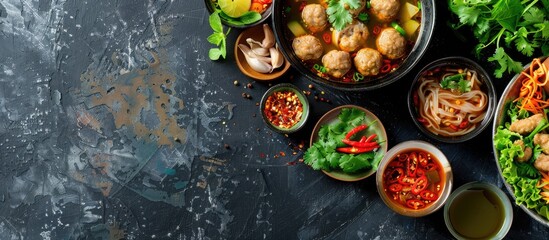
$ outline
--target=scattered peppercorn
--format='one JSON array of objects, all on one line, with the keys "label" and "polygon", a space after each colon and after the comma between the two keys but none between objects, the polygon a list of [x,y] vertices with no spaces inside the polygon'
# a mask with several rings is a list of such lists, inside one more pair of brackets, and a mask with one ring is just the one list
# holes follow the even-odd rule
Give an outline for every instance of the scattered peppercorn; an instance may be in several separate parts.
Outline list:
[{"label": "scattered peppercorn", "polygon": [[252,83],[248,83],[246,86],[247,88],[252,89],[253,87]]},{"label": "scattered peppercorn", "polygon": [[309,84],[308,87],[309,89],[313,89],[315,87],[311,84]]},{"label": "scattered peppercorn", "polygon": [[233,82],[234,86],[239,86],[239,82],[236,80]]},{"label": "scattered peppercorn", "polygon": [[257,101],[255,105],[258,106],[261,104],[258,102]]},{"label": "scattered peppercorn", "polygon": [[224,148],[226,149],[230,149],[230,145],[228,144],[224,144]]}]

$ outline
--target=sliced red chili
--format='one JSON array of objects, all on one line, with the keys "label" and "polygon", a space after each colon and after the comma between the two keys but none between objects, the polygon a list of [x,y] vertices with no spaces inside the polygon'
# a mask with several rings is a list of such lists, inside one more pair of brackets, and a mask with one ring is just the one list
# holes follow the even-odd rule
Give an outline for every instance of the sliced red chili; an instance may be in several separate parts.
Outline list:
[{"label": "sliced red chili", "polygon": [[438,199],[438,194],[429,190],[425,189],[426,190],[421,191],[419,195],[420,195],[422,199],[430,201],[434,201]]},{"label": "sliced red chili", "polygon": [[391,69],[391,64],[384,64],[380,70],[381,73],[388,73]]},{"label": "sliced red chili", "polygon": [[465,129],[469,124],[470,123],[466,120],[463,120],[459,125],[458,127],[461,129]]},{"label": "sliced red chili", "polygon": [[327,32],[323,34],[322,37],[325,43],[327,44],[331,44],[332,40],[331,38],[331,34]]},{"label": "sliced red chili", "polygon": [[405,185],[414,185],[417,180],[414,178],[406,176],[403,176],[398,179],[398,181],[399,183]]},{"label": "sliced red chili", "polygon": [[428,163],[428,159],[426,155],[424,154],[426,153],[421,152],[418,154],[419,164],[422,166],[426,166]]},{"label": "sliced red chili", "polygon": [[400,192],[398,191],[402,190],[403,186],[402,185],[397,183],[394,183],[389,186],[389,190],[393,192]]},{"label": "sliced red chili", "polygon": [[389,183],[393,183],[397,182],[401,178],[404,176],[404,170],[401,168],[396,168],[392,170],[386,178]]},{"label": "sliced red chili", "polygon": [[407,167],[406,172],[407,176],[414,177],[416,176],[416,172],[418,164],[418,158],[416,153],[414,152],[412,152],[407,159]]},{"label": "sliced red chili", "polygon": [[425,124],[427,124],[427,120],[421,117],[418,117],[417,119],[420,123]]},{"label": "sliced red chili", "polygon": [[381,27],[379,25],[375,25],[373,29],[373,34],[376,35],[380,33],[381,31]]},{"label": "sliced red chili", "polygon": [[345,137],[346,139],[350,139],[352,136],[361,131],[365,130],[368,126],[364,124],[360,125],[359,125],[352,129],[347,133]]},{"label": "sliced red chili", "polygon": [[423,201],[416,199],[410,199],[406,201],[406,205],[410,208],[415,209],[420,209],[425,207],[425,203]]},{"label": "sliced red chili", "polygon": [[360,142],[363,143],[361,142],[366,142],[367,138],[366,136],[362,136],[360,140],[358,141]]},{"label": "sliced red chili", "polygon": [[429,163],[423,168],[428,171],[430,170],[437,169],[437,165],[433,163]]},{"label": "sliced red chili", "polygon": [[449,126],[452,130],[457,131],[459,130],[458,126],[456,126],[452,124],[449,125]]},{"label": "sliced red chili", "polygon": [[416,171],[416,176],[418,177],[425,176],[425,172],[422,168],[418,168]]},{"label": "sliced red chili", "polygon": [[399,161],[392,161],[387,165],[390,167],[395,167],[402,168],[404,167],[404,163]]},{"label": "sliced red chili", "polygon": [[411,192],[413,193],[411,194],[418,194],[422,191],[426,189],[428,185],[428,180],[426,176],[422,176],[418,178],[417,178],[415,182],[413,183]]}]

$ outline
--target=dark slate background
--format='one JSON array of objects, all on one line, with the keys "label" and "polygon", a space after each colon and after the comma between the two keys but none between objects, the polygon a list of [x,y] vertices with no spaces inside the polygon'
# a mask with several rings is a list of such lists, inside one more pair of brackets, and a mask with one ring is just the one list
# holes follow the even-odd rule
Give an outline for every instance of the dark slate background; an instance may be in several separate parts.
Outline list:
[{"label": "dark slate background", "polygon": [[[197,0],[152,0],[134,1],[2,0],[0,4],[0,183],[0,239],[427,239],[450,239],[441,210],[423,218],[411,218],[398,215],[387,208],[378,195],[373,177],[356,183],[338,182],[300,163],[304,149],[299,149],[300,143],[308,147],[308,139],[315,122],[329,109],[344,104],[354,104],[366,107],[376,114],[385,125],[391,147],[400,142],[416,139],[432,142],[444,152],[452,164],[455,188],[469,181],[485,181],[502,187],[492,150],[490,128],[471,141],[460,144],[443,144],[429,139],[419,133],[408,114],[406,96],[412,80],[419,69],[435,59],[456,55],[474,58],[471,52],[473,39],[463,41],[448,27],[449,13],[445,1],[437,1],[438,16],[433,41],[420,63],[406,77],[384,88],[369,92],[343,92],[316,85],[310,97],[312,116],[303,130],[288,136],[272,132],[262,122],[257,105],[262,95],[271,84],[288,81],[305,90],[311,82],[292,70],[282,78],[270,83],[256,82],[239,72],[234,60],[233,48],[240,29],[233,29],[229,36],[227,60],[210,61],[207,54],[212,46],[205,40],[211,32],[204,2]],[[549,231],[515,205],[515,218],[508,238],[544,239]],[[500,96],[510,77],[492,79]],[[145,80],[138,90],[125,91],[138,77]],[[160,133],[152,131],[168,120],[173,128]],[[124,104],[139,108],[139,114],[121,112]],[[477,61],[490,71],[495,67],[484,58]],[[171,137],[171,144],[159,144],[159,135]],[[331,103],[314,101],[314,94],[330,99]],[[169,99],[165,107],[157,108],[158,99]],[[160,94],[152,90],[165,78]],[[94,104],[94,97],[103,98],[105,104]],[[118,101],[111,101],[106,96],[118,96]],[[242,98],[242,93],[251,94],[251,99]],[[124,119],[132,124],[116,125]],[[177,141],[172,137],[184,134]],[[137,131],[139,123],[145,127]]]}]

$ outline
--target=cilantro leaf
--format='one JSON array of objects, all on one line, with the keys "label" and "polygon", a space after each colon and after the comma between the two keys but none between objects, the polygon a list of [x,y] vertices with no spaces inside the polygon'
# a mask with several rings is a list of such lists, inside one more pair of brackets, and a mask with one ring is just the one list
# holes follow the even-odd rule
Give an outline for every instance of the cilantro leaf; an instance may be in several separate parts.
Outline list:
[{"label": "cilantro leaf", "polygon": [[488,61],[492,61],[491,62],[495,61],[499,63],[500,67],[495,70],[495,75],[497,78],[501,78],[503,74],[506,70],[508,73],[514,72],[518,72],[522,71],[522,64],[519,62],[515,61],[508,55],[507,54],[503,48],[499,47],[498,47],[495,52],[493,56],[488,58]]},{"label": "cilantro leaf", "polygon": [[[374,152],[369,152],[371,153],[366,153],[358,155],[349,155],[350,157],[346,159],[340,160],[339,165],[340,167],[344,172],[351,173],[357,172],[358,170],[366,168],[371,168],[370,161],[368,160],[373,159],[374,155]],[[367,158],[367,161],[364,161],[363,158]]]},{"label": "cilantro leaf", "polygon": [[529,25],[537,23],[542,23],[544,20],[544,13],[539,8],[535,7],[531,7],[523,16],[524,21],[523,24],[525,25]]},{"label": "cilantro leaf", "polygon": [[504,28],[510,31],[515,31],[517,23],[524,9],[524,7],[519,0],[500,0],[493,6],[492,13],[492,18],[496,20]]},{"label": "cilantro leaf", "polygon": [[329,0],[328,5],[326,12],[328,16],[328,20],[337,31],[343,30],[348,24],[352,22],[353,18],[348,9],[358,9],[361,5],[360,0]]},{"label": "cilantro leaf", "polygon": [[470,82],[465,79],[465,73],[459,73],[461,74],[457,74],[450,76],[448,76],[443,79],[440,84],[441,88],[446,89],[458,90],[459,91],[463,93],[467,92],[471,90],[471,86]]},{"label": "cilantro leaf", "polygon": [[482,53],[492,47],[496,50],[488,60],[497,64],[494,74],[497,78],[501,78],[504,73],[519,73],[522,69],[522,63],[515,61],[507,53],[516,53],[528,57],[541,53],[545,55],[549,54],[549,48],[547,41],[549,38],[549,0],[530,1],[524,0],[449,0],[449,8],[459,19],[460,24],[450,24],[455,30],[465,25],[470,26],[473,34],[478,41],[474,49],[475,56],[480,59],[483,55]]}]

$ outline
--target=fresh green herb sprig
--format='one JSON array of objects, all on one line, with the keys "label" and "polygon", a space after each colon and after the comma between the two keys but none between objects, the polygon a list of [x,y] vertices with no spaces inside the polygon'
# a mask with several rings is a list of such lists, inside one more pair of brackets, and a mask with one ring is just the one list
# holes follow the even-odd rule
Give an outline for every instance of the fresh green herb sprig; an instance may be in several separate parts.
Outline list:
[{"label": "fresh green herb sprig", "polygon": [[505,72],[510,73],[519,73],[522,69],[523,63],[516,61],[508,54],[514,51],[518,52],[524,56],[531,57],[535,54],[549,55],[549,0],[477,0],[473,1],[467,0],[449,0],[449,7],[451,11],[459,17],[459,23],[452,26],[457,29],[463,26],[468,26],[472,27],[474,36],[478,39],[478,43],[475,48],[475,52],[478,58],[484,50],[491,46],[495,45],[495,50],[492,56],[487,60],[498,64],[494,74],[497,78],[501,78]]},{"label": "fresh green herb sprig", "polygon": [[213,32],[207,39],[211,44],[218,46],[218,48],[211,48],[208,53],[210,60],[217,60],[221,57],[226,58],[226,38],[230,32],[231,28],[229,28],[225,34],[221,20],[219,14],[220,11],[214,11],[209,18],[209,22]]},{"label": "fresh green herb sprig", "polygon": [[465,79],[465,73],[459,73],[461,74],[457,74],[445,77],[440,83],[441,88],[446,89],[452,89],[460,91],[462,93],[468,92],[471,90],[471,86],[470,82]]},{"label": "fresh green herb sprig", "polygon": [[[373,168],[376,169],[384,154],[377,154],[377,152],[371,152],[356,154],[350,154],[337,152],[335,148],[347,146],[342,141],[350,130],[363,123],[366,119],[365,113],[359,109],[353,108],[343,108],[338,116],[337,120],[329,124],[324,125],[319,129],[318,136],[318,140],[314,142],[312,146],[308,148],[304,155],[304,162],[316,170],[325,170],[329,171],[336,170],[341,170],[346,173],[352,173]],[[372,125],[373,123],[367,124]]]},{"label": "fresh green herb sprig", "polygon": [[328,0],[328,7],[326,11],[329,21],[336,30],[339,31],[343,30],[347,25],[347,24],[351,23],[353,19],[352,14],[348,11],[351,10],[357,9],[361,7],[360,0]]}]

